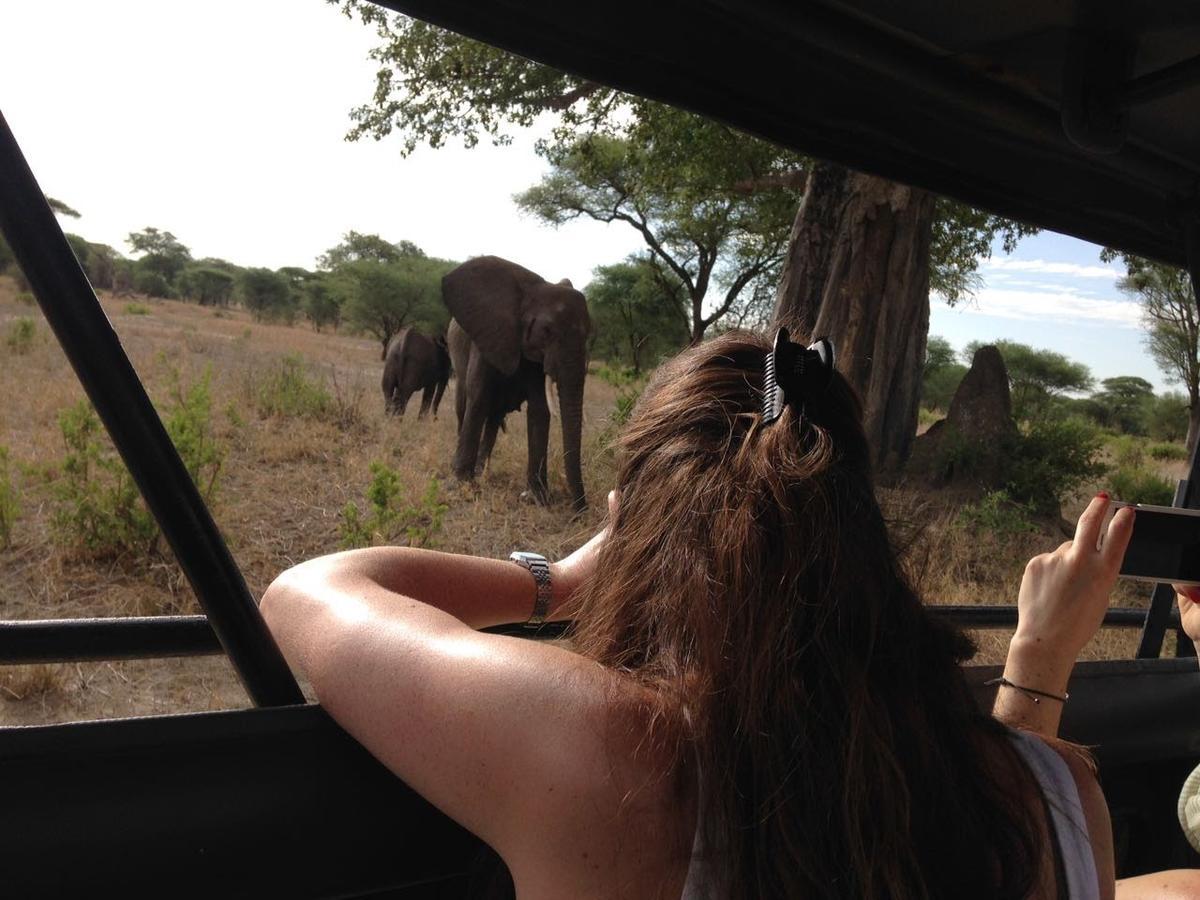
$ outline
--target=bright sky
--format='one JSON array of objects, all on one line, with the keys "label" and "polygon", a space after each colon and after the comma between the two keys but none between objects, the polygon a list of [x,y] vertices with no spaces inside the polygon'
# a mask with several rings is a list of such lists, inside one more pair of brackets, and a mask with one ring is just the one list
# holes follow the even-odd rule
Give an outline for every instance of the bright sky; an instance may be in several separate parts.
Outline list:
[{"label": "bright sky", "polygon": [[[0,106],[45,191],[84,213],[67,228],[126,252],[125,235],[148,225],[171,231],[199,257],[218,256],[243,265],[309,266],[347,230],[378,233],[393,241],[412,240],[432,255],[460,259],[487,252],[510,258],[554,281],[566,276],[585,286],[594,267],[619,260],[642,245],[626,226],[582,222],[552,230],[520,215],[511,196],[538,181],[545,167],[532,151],[532,134],[505,148],[421,150],[402,160],[398,141],[346,143],[350,109],[370,99],[376,66],[366,58],[375,34],[320,0],[216,0],[187,6],[153,0],[27,2],[0,0]],[[974,301],[952,310],[934,298],[930,329],[960,348],[971,341],[1008,338],[1056,350],[1089,365],[1097,378],[1134,373],[1163,388],[1166,383],[1144,350],[1136,306],[1115,289],[1120,268],[1099,263],[1097,247],[1058,234],[1025,239],[1010,258],[999,252],[980,269],[985,283]]]}]

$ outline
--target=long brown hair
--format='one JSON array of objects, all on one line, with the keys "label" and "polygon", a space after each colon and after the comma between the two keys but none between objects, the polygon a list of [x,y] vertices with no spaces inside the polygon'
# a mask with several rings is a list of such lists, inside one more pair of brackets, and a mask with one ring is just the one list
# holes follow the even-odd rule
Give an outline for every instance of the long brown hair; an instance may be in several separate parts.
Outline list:
[{"label": "long brown hair", "polygon": [[709,857],[713,896],[740,898],[818,897],[877,898],[1025,898],[1035,883],[1040,855],[1027,798],[1037,795],[997,724],[977,710],[957,664],[973,651],[968,640],[927,613],[898,565],[874,494],[858,399],[839,375],[824,394],[764,427],[760,415],[765,339],[733,332],[688,350],[660,368],[618,440],[619,507],[593,579],[577,597],[574,639],[577,650],[646,684],[658,701],[653,730],[669,741],[671,766],[700,780],[700,835]]}]

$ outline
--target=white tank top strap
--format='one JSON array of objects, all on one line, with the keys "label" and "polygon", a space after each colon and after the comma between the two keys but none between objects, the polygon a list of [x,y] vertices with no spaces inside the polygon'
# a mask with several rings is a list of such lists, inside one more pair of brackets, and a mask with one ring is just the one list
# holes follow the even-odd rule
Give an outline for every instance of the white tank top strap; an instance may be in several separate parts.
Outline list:
[{"label": "white tank top strap", "polygon": [[1078,788],[1067,764],[1057,752],[1036,736],[1013,729],[1011,736],[1014,746],[1034,776],[1046,801],[1050,816],[1050,823],[1060,856],[1062,871],[1065,876],[1066,900],[1096,900],[1100,897],[1099,882],[1085,815],[1083,811]]}]

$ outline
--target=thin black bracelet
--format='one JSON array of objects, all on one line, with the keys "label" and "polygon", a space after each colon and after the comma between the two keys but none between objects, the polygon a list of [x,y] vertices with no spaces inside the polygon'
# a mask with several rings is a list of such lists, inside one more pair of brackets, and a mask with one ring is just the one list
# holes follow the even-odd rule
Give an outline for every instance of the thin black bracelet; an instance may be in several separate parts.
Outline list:
[{"label": "thin black bracelet", "polygon": [[1001,676],[984,682],[984,686],[998,685],[1002,687],[1009,687],[1025,695],[1036,704],[1040,702],[1040,698],[1048,698],[1065,704],[1069,697],[1069,692],[1059,695],[1015,684],[1005,677]]}]

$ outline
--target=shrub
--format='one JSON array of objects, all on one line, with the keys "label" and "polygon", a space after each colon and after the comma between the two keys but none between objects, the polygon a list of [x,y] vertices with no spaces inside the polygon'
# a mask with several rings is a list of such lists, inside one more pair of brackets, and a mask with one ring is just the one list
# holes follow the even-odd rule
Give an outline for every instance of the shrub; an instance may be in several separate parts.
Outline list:
[{"label": "shrub", "polygon": [[1147,449],[1150,456],[1155,460],[1164,461],[1187,460],[1188,456],[1187,448],[1183,444],[1168,442],[1160,442],[1150,444]]},{"label": "shrub", "polygon": [[143,304],[135,302],[130,302],[125,307],[125,312],[130,315],[141,316],[149,315],[151,311],[149,307]]},{"label": "shrub", "polygon": [[1124,466],[1117,469],[1110,477],[1109,482],[1110,490],[1114,498],[1129,502],[1163,506],[1170,506],[1174,500],[1175,485],[1169,480],[1151,471],[1141,468]]},{"label": "shrub", "polygon": [[283,357],[276,368],[261,381],[257,393],[257,407],[260,416],[264,418],[275,416],[300,416],[312,418],[324,418],[329,414],[332,404],[332,399],[323,382],[310,377],[306,372],[302,357],[293,354]]},{"label": "shrub", "polygon": [[98,418],[86,399],[60,413],[59,424],[66,450],[61,466],[61,476],[52,489],[56,505],[51,517],[52,530],[60,541],[97,557],[114,557],[151,550],[158,536],[157,525],[143,504],[132,478],[103,435]]},{"label": "shrub", "polygon": [[435,477],[431,477],[423,494],[411,502],[406,502],[403,497],[403,486],[397,472],[382,462],[374,462],[369,466],[372,479],[366,493],[368,510],[365,516],[354,502],[348,502],[342,511],[341,546],[346,549],[390,542],[400,535],[404,535],[409,546],[428,546],[441,530],[445,513],[449,508],[442,500],[440,483]]},{"label": "shrub", "polygon": [[643,379],[644,376],[634,372],[633,368],[619,365],[602,364],[593,369],[591,374],[610,385],[619,388]]},{"label": "shrub", "polygon": [[977,502],[965,506],[959,511],[958,524],[972,531],[982,530],[1002,535],[1011,535],[1028,532],[1036,532],[1037,528],[1030,519],[1037,512],[1032,504],[1019,502],[1012,499],[1006,490],[989,492]]},{"label": "shrub", "polygon": [[[99,558],[117,558],[150,554],[155,550],[160,529],[145,505],[135,482],[103,432],[98,417],[86,399],[59,414],[59,425],[66,449],[58,480],[52,488],[55,505],[51,518],[52,529],[60,542]],[[216,444],[211,423],[210,372],[190,386],[183,385],[177,372],[172,371],[172,404],[163,422],[192,479],[207,500],[214,496],[223,453]]]},{"label": "shrub", "polygon": [[1143,466],[1145,455],[1145,442],[1132,435],[1124,434],[1111,438],[1108,442],[1108,447],[1118,467],[1135,468]]},{"label": "shrub", "polygon": [[15,298],[18,303],[25,305],[33,306],[37,303],[35,296],[27,290],[23,290],[16,294]]},{"label": "shrub", "polygon": [[1085,484],[1098,478],[1108,470],[1101,459],[1102,437],[1093,425],[1078,418],[1062,419],[1045,419],[1032,423],[1019,440],[1012,455],[1006,489],[1010,497],[1017,502],[1028,504],[1038,513],[1056,512],[1062,500],[1072,495]]},{"label": "shrub", "polygon": [[169,374],[173,405],[166,416],[164,424],[189,474],[205,500],[211,502],[216,493],[217,483],[224,459],[224,450],[216,440],[212,415],[211,384],[211,365],[206,367],[202,376],[189,386],[184,385],[177,369],[172,369]]},{"label": "shrub", "polygon": [[12,542],[12,534],[16,519],[20,511],[17,489],[13,483],[9,463],[9,451],[7,447],[0,445],[0,548],[8,548]]},{"label": "shrub", "polygon": [[135,268],[132,285],[135,292],[158,298],[169,298],[171,294],[171,287],[165,276],[156,271],[144,268]]},{"label": "shrub", "polygon": [[36,325],[33,319],[28,317],[18,317],[11,323],[6,336],[6,344],[12,354],[23,355],[32,350],[36,329]]}]

